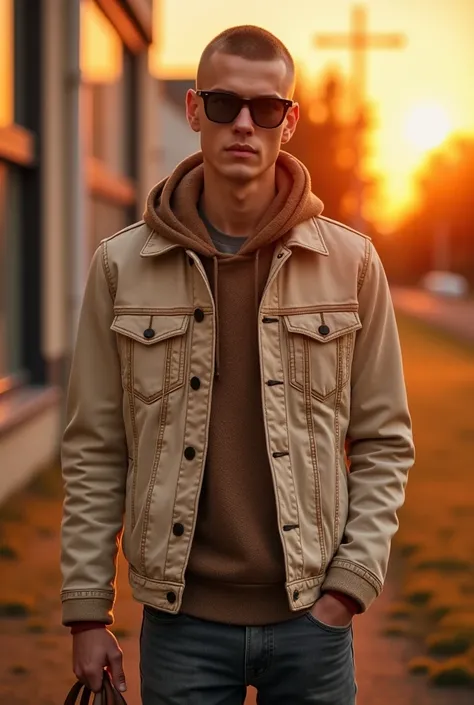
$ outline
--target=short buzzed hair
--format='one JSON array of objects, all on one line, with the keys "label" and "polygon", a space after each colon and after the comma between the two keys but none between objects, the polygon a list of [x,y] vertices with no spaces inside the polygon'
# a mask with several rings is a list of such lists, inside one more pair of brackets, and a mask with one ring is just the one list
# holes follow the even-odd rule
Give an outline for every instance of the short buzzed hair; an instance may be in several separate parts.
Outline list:
[{"label": "short buzzed hair", "polygon": [[294,61],[288,49],[278,38],[263,28],[251,25],[242,25],[226,29],[211,40],[205,48],[200,59],[197,72],[197,86],[201,86],[205,65],[214,54],[218,52],[243,58],[252,61],[266,61],[283,60],[287,68],[289,87],[293,90],[295,79],[295,66]]}]

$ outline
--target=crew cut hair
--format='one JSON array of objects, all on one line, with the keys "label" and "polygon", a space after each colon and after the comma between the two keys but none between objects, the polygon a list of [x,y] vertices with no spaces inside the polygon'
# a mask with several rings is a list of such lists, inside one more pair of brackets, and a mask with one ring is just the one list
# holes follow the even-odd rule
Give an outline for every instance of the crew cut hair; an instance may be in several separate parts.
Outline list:
[{"label": "crew cut hair", "polygon": [[264,61],[283,60],[287,68],[289,86],[292,93],[295,80],[295,66],[294,61],[288,49],[276,36],[264,29],[254,25],[242,25],[226,29],[211,40],[202,52],[197,71],[197,87],[201,89],[204,70],[207,63],[215,53],[219,52],[240,57],[252,61]]}]

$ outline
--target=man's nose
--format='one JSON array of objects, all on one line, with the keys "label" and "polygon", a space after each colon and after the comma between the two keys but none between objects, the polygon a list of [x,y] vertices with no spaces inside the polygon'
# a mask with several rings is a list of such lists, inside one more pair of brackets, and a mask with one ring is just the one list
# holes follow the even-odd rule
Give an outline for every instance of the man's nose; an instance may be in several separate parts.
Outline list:
[{"label": "man's nose", "polygon": [[235,130],[239,131],[252,132],[254,131],[254,124],[250,112],[248,105],[244,105],[241,110],[239,114],[235,120],[233,125]]}]

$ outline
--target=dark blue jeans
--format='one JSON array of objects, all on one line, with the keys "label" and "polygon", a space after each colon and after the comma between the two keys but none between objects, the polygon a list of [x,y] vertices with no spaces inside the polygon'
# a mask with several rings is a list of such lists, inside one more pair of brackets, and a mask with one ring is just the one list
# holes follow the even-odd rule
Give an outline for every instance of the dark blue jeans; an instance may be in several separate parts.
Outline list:
[{"label": "dark blue jeans", "polygon": [[356,689],[354,669],[352,628],[326,626],[308,614],[287,622],[263,627],[240,627],[205,621],[183,615],[170,615],[145,607],[140,642],[141,653],[140,664],[142,701],[143,705],[243,705],[248,684],[257,688],[259,705],[355,705]]}]

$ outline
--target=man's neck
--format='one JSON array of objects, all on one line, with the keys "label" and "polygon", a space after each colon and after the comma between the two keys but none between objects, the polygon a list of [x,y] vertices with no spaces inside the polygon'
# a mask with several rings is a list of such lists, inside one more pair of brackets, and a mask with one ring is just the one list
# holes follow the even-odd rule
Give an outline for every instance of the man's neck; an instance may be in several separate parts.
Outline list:
[{"label": "man's neck", "polygon": [[276,190],[275,175],[275,169],[269,169],[257,180],[250,183],[240,184],[224,180],[210,167],[204,163],[204,189],[202,197],[202,206],[207,218],[215,228],[230,236],[247,237],[253,234],[258,223],[270,206],[275,197]]}]

